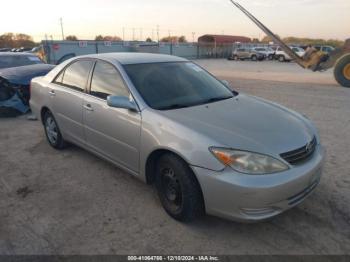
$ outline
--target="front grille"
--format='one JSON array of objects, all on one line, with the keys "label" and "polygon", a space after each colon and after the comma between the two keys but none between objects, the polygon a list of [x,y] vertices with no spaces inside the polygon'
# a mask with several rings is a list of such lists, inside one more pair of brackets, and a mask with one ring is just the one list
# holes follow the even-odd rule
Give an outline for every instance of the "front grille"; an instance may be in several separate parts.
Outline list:
[{"label": "front grille", "polygon": [[311,157],[315,151],[317,144],[317,142],[316,137],[314,137],[311,142],[304,146],[298,149],[281,154],[280,156],[289,163],[293,165],[299,164],[303,162]]}]

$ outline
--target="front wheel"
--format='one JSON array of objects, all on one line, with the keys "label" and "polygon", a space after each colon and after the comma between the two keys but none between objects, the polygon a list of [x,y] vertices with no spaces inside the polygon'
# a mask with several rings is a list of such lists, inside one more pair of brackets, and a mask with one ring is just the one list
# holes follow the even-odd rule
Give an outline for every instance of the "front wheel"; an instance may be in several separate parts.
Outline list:
[{"label": "front wheel", "polygon": [[281,62],[285,62],[286,61],[285,56],[281,55],[280,55],[278,59],[280,63]]},{"label": "front wheel", "polygon": [[45,134],[49,143],[53,148],[58,149],[62,149],[66,147],[66,143],[62,136],[57,123],[54,117],[50,111],[47,111],[44,115],[44,126]]},{"label": "front wheel", "polygon": [[257,61],[258,60],[256,55],[253,55],[251,58],[252,61]]},{"label": "front wheel", "polygon": [[341,86],[345,87],[350,88],[350,54],[348,54],[340,59],[336,64],[335,68],[334,69],[334,75],[336,80]]},{"label": "front wheel", "polygon": [[204,204],[201,189],[192,171],[189,167],[187,163],[178,157],[172,154],[163,154],[158,161],[156,169],[156,186],[161,203],[166,212],[172,217],[177,220],[185,222],[191,221],[204,214]]}]

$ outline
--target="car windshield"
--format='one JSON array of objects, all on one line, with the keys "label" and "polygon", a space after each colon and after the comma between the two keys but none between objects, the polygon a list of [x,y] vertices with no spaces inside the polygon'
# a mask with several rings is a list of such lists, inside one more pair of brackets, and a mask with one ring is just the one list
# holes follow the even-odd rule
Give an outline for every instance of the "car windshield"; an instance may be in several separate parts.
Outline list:
[{"label": "car windshield", "polygon": [[1,55],[0,58],[0,69],[5,68],[9,68],[23,66],[36,64],[40,64],[44,63],[36,56],[32,55]]},{"label": "car windshield", "polygon": [[124,66],[125,70],[135,87],[149,106],[154,109],[161,110],[168,110],[187,107],[215,102],[232,98],[235,94],[226,86],[194,63],[188,62],[170,62],[166,63],[133,64]]}]

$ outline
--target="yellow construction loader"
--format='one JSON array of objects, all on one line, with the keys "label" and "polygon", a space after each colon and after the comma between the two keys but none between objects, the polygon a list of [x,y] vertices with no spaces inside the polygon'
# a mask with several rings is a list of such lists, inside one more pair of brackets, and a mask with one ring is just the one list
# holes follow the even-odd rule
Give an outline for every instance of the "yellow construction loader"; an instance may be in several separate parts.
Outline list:
[{"label": "yellow construction loader", "polygon": [[321,51],[319,51],[314,48],[308,48],[304,56],[302,58],[292,51],[290,47],[286,45],[283,41],[272,32],[249,12],[237,2],[230,0],[232,3],[234,5],[240,10],[271,38],[275,44],[279,45],[295,62],[305,69],[309,69],[315,72],[318,71],[324,71],[334,67],[334,76],[336,80],[341,86],[350,88],[350,39],[346,40],[344,45],[342,48],[338,48],[328,54]]}]

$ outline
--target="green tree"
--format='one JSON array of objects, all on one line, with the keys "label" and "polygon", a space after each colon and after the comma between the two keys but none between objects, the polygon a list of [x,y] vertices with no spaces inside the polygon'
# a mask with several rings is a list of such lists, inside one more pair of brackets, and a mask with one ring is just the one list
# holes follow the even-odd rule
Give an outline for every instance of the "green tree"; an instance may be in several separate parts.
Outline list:
[{"label": "green tree", "polygon": [[103,39],[105,41],[122,41],[122,39],[118,36],[104,36]]},{"label": "green tree", "polygon": [[[272,39],[270,36],[264,36],[262,40],[261,41],[262,43],[266,43],[267,44],[274,41]],[[275,35],[278,36],[276,37],[280,39],[280,36],[279,35]]]},{"label": "green tree", "polygon": [[69,41],[76,41],[79,39],[74,35],[70,35],[66,37],[66,40]]},{"label": "green tree", "polygon": [[153,41],[149,36],[146,40],[146,42],[153,42]]},{"label": "green tree", "polygon": [[175,36],[167,36],[169,37],[164,37],[159,40],[162,42],[170,42],[175,43],[179,42],[183,43],[188,41],[186,39],[185,36],[179,36],[181,37]]},{"label": "green tree", "polygon": [[[344,45],[344,41],[334,39],[330,39],[326,40],[327,39],[320,39],[306,38],[290,36],[289,37],[285,37],[281,40],[287,44],[309,45],[329,45],[335,47],[340,47]],[[273,42],[271,38],[267,36],[265,36],[262,40],[261,42],[266,43]],[[277,36],[280,38],[278,35]]]},{"label": "green tree", "polygon": [[178,42],[181,43],[187,43],[186,37],[185,36],[181,36],[178,38]]},{"label": "green tree", "polygon": [[95,37],[95,41],[103,41],[104,39],[105,38],[101,35],[99,35]]},{"label": "green tree", "polygon": [[34,39],[30,36],[26,34],[20,33],[16,34],[12,33],[6,33],[2,35],[0,35],[0,47],[8,47],[17,48],[22,47],[31,48],[35,46],[37,44],[32,40]]}]

